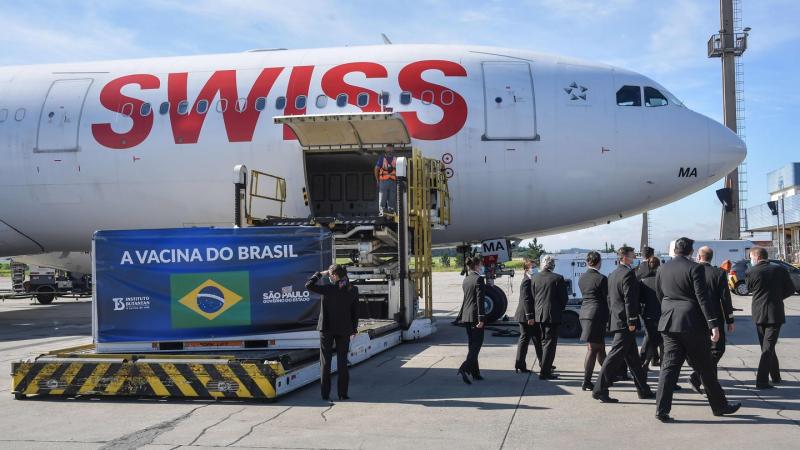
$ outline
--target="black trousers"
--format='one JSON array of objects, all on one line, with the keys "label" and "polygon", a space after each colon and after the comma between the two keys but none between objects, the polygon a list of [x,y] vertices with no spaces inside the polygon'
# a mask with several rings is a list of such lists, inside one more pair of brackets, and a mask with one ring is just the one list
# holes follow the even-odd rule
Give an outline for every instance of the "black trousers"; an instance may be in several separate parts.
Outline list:
[{"label": "black trousers", "polygon": [[526,323],[519,323],[520,333],[515,361],[524,363],[527,355],[529,344],[532,340],[535,350],[535,352],[541,368],[543,365],[542,361],[543,355],[542,339],[541,332],[541,328],[539,324],[529,325]]},{"label": "black trousers", "polygon": [[699,332],[662,332],[664,343],[664,348],[657,395],[657,414],[668,414],[671,410],[674,388],[679,377],[681,368],[686,360],[699,375],[701,381],[705,388],[708,401],[713,411],[719,411],[727,405],[727,399],[718,380],[716,367],[711,355],[710,339],[705,329]]},{"label": "black trousers", "polygon": [[337,356],[338,388],[338,393],[339,397],[347,396],[349,380],[348,359],[350,335],[337,335],[321,332],[320,337],[320,355],[321,377],[321,393],[323,397],[329,397],[331,388],[331,362],[334,349],[334,342]]},{"label": "black trousers", "polygon": [[484,328],[476,328],[474,323],[464,323],[468,340],[468,352],[465,361],[460,365],[460,370],[473,375],[480,375],[478,356],[484,340]]},{"label": "black trousers", "polygon": [[645,361],[655,361],[659,359],[659,351],[661,350],[662,342],[661,334],[658,331],[658,320],[644,319],[644,325],[645,333],[639,355],[644,364]]},{"label": "black trousers", "polygon": [[542,362],[540,372],[540,377],[544,376],[548,376],[552,374],[552,366],[555,358],[558,339],[558,334],[559,324],[545,323],[540,324],[542,336]]},{"label": "black trousers", "polygon": [[781,324],[775,325],[757,325],[758,338],[761,349],[761,356],[758,368],[756,381],[760,384],[764,384],[769,382],[770,376],[773,381],[780,381],[781,377],[779,371],[779,361],[775,349],[778,340]]},{"label": "black trousers", "polygon": [[624,368],[626,363],[631,372],[637,391],[641,394],[646,394],[651,392],[646,379],[639,356],[634,333],[630,331],[626,329],[615,331],[611,347],[601,368],[598,381],[595,385],[593,393],[597,395],[607,395],[609,388],[618,374],[620,374]]},{"label": "black trousers", "polygon": [[[720,339],[716,342],[711,342],[710,350],[711,352],[712,361],[714,364],[715,370],[717,370],[718,364],[724,354],[726,347],[726,341],[725,326],[719,327]],[[697,371],[693,371],[693,372],[690,376],[690,380],[692,380],[692,383],[700,382],[699,374]],[[709,334],[710,336],[710,329]]]}]

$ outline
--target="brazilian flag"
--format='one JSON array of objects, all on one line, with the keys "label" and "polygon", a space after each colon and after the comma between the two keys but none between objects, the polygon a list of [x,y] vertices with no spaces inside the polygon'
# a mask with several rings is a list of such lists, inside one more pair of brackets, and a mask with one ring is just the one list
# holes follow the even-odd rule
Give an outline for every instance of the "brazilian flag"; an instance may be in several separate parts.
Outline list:
[{"label": "brazilian flag", "polygon": [[251,324],[251,318],[249,284],[249,272],[245,271],[231,272],[203,273],[191,274],[174,274],[170,276],[171,290],[171,319],[173,328],[223,327],[236,326],[246,326]]}]

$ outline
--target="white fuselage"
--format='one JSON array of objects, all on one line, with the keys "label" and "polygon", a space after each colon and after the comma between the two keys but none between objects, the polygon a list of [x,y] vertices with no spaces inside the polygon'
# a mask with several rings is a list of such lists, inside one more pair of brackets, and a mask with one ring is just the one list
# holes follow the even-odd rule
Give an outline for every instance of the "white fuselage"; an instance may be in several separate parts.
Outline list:
[{"label": "white fuselage", "polygon": [[[451,171],[452,226],[433,235],[436,243],[464,242],[496,237],[543,235],[606,223],[668,203],[709,186],[739,164],[745,156],[745,145],[725,127],[686,108],[658,84],[644,76],[618,68],[518,50],[464,46],[388,45],[384,46],[254,52],[205,56],[0,68],[0,256],[89,250],[93,230],[232,225],[232,168],[238,164],[287,178],[286,216],[301,217],[310,214],[302,195],[306,184],[302,153],[297,141],[271,118],[281,115],[380,111],[379,93],[389,93],[388,107],[403,114],[414,144],[428,157],[445,158]],[[618,106],[618,91],[625,86],[651,87],[664,95],[666,106]],[[346,106],[336,105],[340,94],[347,94]]]}]

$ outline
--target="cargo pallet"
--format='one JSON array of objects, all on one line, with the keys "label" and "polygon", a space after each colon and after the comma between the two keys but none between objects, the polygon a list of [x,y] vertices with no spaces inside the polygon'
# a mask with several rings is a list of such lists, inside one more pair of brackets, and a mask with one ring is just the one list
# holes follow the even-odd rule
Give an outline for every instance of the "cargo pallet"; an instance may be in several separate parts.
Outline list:
[{"label": "cargo pallet", "polygon": [[[18,401],[30,397],[66,397],[70,398],[113,397],[168,398],[224,400],[241,399],[272,400],[318,380],[320,375],[319,351],[315,349],[283,350],[253,350],[233,351],[226,355],[193,353],[151,354],[94,354],[94,344],[48,352],[31,361],[12,363],[12,392]],[[427,319],[417,319],[409,330],[401,330],[395,321],[362,320],[359,325],[359,332],[352,341],[348,359],[351,366],[407,341],[421,338],[435,332],[435,323]],[[336,371],[336,358],[332,359],[332,368]]]}]

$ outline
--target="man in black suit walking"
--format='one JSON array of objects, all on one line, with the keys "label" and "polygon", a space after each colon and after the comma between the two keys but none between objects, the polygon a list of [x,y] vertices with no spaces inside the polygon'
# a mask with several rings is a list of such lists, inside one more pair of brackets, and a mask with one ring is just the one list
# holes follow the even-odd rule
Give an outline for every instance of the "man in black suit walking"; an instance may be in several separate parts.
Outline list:
[{"label": "man in black suit walking", "polygon": [[769,263],[767,250],[758,246],[750,249],[750,257],[752,266],[746,273],[746,281],[748,289],[752,294],[752,316],[757,329],[761,352],[756,381],[756,387],[760,389],[769,389],[775,387],[768,382],[771,376],[773,383],[779,383],[781,379],[778,360],[775,350],[781,326],[785,323],[785,311],[783,301],[794,293],[794,287],[789,274],[785,269]]},{"label": "man in black suit walking", "polygon": [[541,259],[542,270],[532,277],[530,289],[533,295],[535,311],[534,321],[540,323],[542,335],[543,358],[539,378],[543,380],[550,380],[559,378],[553,372],[553,364],[555,357],[558,339],[558,328],[562,321],[562,311],[566,306],[568,299],[566,283],[562,276],[553,272],[555,265],[555,260],[551,255],[546,255]]},{"label": "man in black suit walking", "polygon": [[[717,317],[720,322],[724,320],[727,325],[727,333],[733,333],[735,329],[733,307],[725,271],[718,267],[710,265],[714,254],[710,247],[704,246],[697,250],[697,261],[704,269],[708,293],[708,298],[718,310]],[[711,353],[713,362],[716,368],[725,351],[726,335],[725,329],[720,323],[719,340],[711,343]],[[695,371],[690,376],[689,381],[695,391],[699,393],[703,393],[699,374]]]},{"label": "man in black suit walking", "polygon": [[[683,237],[675,242],[675,258],[663,265],[656,275],[657,295],[661,301],[662,311],[658,329],[662,334],[664,342],[664,353],[660,375],[657,402],[656,418],[664,423],[674,421],[669,415],[672,405],[673,391],[682,366],[687,359],[692,368],[698,373],[706,391],[708,400],[714,415],[719,416],[736,412],[741,407],[739,403],[729,404],[717,377],[715,366],[711,354],[710,341],[718,341],[719,337],[718,321],[716,314],[718,308],[708,298],[704,267],[690,260],[693,250],[693,240]],[[711,339],[707,336],[710,328]]]},{"label": "man in black suit walking", "polygon": [[602,366],[598,382],[593,389],[593,398],[605,403],[615,403],[619,400],[609,397],[608,390],[615,377],[622,369],[626,363],[631,370],[639,398],[644,399],[655,397],[646,382],[646,378],[639,356],[634,333],[638,322],[640,304],[639,285],[631,265],[636,256],[632,247],[622,246],[618,251],[619,264],[609,277],[608,284],[611,331],[614,332],[612,346]]},{"label": "man in black suit walking", "polygon": [[480,373],[478,358],[484,339],[484,331],[485,315],[483,307],[483,301],[485,293],[485,280],[480,274],[481,260],[478,256],[467,258],[466,264],[469,271],[462,283],[462,287],[464,295],[462,306],[456,321],[465,327],[468,339],[468,352],[465,360],[461,365],[458,372],[465,384],[472,384],[467,375],[471,375],[476,380],[482,380]]},{"label": "man in black suit walking", "polygon": [[652,270],[650,268],[647,263],[650,257],[654,257],[654,248],[647,246],[641,247],[641,261],[639,265],[636,270],[636,276],[637,280],[641,280],[651,274]]}]

